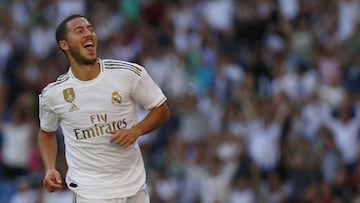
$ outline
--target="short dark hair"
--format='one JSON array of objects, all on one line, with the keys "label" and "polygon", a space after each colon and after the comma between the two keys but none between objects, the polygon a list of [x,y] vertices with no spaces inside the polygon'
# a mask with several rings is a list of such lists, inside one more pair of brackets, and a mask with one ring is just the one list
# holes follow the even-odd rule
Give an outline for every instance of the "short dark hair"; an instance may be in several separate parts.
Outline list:
[{"label": "short dark hair", "polygon": [[57,44],[59,44],[60,41],[66,39],[67,23],[71,20],[77,18],[83,18],[87,19],[87,18],[80,14],[73,14],[71,15],[70,15],[61,22],[56,29],[55,37],[56,39]]}]

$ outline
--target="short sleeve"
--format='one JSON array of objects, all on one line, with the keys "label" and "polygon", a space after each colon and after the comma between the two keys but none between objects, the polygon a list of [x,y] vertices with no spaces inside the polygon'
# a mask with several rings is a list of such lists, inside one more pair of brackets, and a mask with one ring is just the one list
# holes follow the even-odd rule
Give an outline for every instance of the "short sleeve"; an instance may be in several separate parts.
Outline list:
[{"label": "short sleeve", "polygon": [[46,102],[46,99],[40,93],[39,98],[39,112],[40,128],[45,131],[48,132],[52,132],[56,131],[59,126],[59,120],[57,114],[54,113],[48,106]]},{"label": "short sleeve", "polygon": [[165,102],[167,98],[160,88],[153,80],[148,73],[144,69],[139,81],[136,85],[133,93],[133,97],[144,109],[149,110],[151,109],[159,106]]}]

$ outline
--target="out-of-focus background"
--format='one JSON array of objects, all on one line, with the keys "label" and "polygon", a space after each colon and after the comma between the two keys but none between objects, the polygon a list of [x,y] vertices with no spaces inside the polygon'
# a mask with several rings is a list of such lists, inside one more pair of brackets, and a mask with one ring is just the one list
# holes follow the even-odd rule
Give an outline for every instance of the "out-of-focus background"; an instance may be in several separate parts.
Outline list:
[{"label": "out-of-focus background", "polygon": [[[153,203],[281,203],[285,202],[348,203],[360,203],[360,158],[359,153],[360,105],[360,0],[102,0],[0,0],[0,203],[71,203],[71,192],[66,189],[50,194],[42,190],[43,168],[36,142],[38,127],[38,95],[43,87],[68,70],[68,62],[55,43],[54,30],[58,23],[69,14],[78,13],[88,16],[96,28],[100,44],[99,57],[132,61],[143,65],[168,96],[168,103],[172,112],[172,119],[159,129],[139,140],[142,148],[147,171],[149,190]],[[59,130],[59,159],[58,167],[64,176],[66,170],[62,134]],[[144,116],[145,112],[141,111],[139,117]]]}]

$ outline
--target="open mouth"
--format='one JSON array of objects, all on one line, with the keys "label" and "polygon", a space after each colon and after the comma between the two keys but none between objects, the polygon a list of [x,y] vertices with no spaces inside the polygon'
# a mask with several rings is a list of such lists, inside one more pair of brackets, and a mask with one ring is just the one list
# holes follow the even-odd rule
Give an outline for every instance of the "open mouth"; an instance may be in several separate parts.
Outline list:
[{"label": "open mouth", "polygon": [[89,51],[93,51],[94,45],[95,44],[91,41],[88,41],[88,43],[87,41],[83,47]]},{"label": "open mouth", "polygon": [[93,48],[94,47],[94,43],[90,41],[88,42],[86,42],[84,46],[84,48]]}]

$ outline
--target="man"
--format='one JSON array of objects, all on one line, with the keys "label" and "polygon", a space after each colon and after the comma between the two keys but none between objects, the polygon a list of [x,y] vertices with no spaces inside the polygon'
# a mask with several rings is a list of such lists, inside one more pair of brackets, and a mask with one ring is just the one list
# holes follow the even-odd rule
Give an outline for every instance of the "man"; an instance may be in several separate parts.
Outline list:
[{"label": "man", "polygon": [[[56,28],[56,38],[58,45],[68,58],[70,65],[69,71],[47,86],[39,96],[39,108],[40,128],[38,142],[45,168],[44,187],[51,192],[62,188],[62,179],[55,166],[57,151],[57,145],[55,132],[60,126],[64,135],[65,145],[65,152],[68,168],[66,179],[67,187],[73,191],[75,203],[104,203],[108,202],[127,203],[144,203],[149,202],[149,196],[146,190],[144,164],[136,138],[153,130],[169,119],[170,112],[165,102],[166,97],[161,90],[153,81],[142,66],[128,62],[116,60],[102,60],[97,57],[97,37],[94,29],[90,22],[83,16],[75,14],[68,17]],[[138,104],[149,111],[146,117],[139,122],[137,120],[137,108]]]}]

